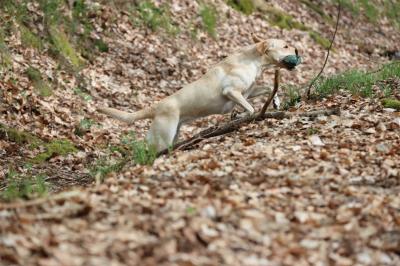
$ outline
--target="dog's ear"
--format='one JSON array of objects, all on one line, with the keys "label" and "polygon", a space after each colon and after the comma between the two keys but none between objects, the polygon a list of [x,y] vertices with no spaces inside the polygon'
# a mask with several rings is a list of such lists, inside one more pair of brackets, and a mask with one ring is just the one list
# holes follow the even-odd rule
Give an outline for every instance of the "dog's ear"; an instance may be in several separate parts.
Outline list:
[{"label": "dog's ear", "polygon": [[262,41],[258,43],[257,42],[256,47],[257,51],[261,54],[266,54],[268,49],[268,46],[267,41]]},{"label": "dog's ear", "polygon": [[251,36],[254,43],[258,43],[263,41],[262,38],[261,38],[254,33],[252,33]]}]

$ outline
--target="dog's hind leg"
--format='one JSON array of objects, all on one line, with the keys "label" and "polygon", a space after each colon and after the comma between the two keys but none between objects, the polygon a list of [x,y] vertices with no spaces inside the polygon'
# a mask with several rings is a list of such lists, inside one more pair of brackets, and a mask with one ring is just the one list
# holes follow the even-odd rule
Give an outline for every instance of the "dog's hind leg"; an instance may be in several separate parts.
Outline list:
[{"label": "dog's hind leg", "polygon": [[150,145],[154,145],[158,151],[172,147],[175,137],[176,137],[179,123],[179,115],[175,114],[169,114],[167,115],[159,115],[155,117],[152,124],[147,136],[147,140]]}]

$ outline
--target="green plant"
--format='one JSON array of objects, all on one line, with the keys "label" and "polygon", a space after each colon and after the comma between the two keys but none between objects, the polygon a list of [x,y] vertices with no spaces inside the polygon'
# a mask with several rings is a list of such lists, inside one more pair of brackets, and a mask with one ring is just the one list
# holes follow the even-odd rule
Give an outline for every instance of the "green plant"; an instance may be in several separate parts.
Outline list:
[{"label": "green plant", "polygon": [[229,5],[233,8],[247,15],[251,14],[255,9],[254,5],[252,0],[227,0],[227,4]]},{"label": "green plant", "polygon": [[336,5],[337,1],[340,1],[342,6],[347,10],[351,12],[351,14],[355,16],[355,15],[359,15],[360,9],[359,11],[359,6],[357,1],[347,0],[335,0],[333,1]]},{"label": "green plant", "polygon": [[174,23],[168,11],[168,7],[166,4],[158,8],[153,2],[149,0],[145,0],[138,3],[134,12],[139,16],[139,20],[140,21],[136,20],[139,24],[143,24],[150,28],[151,30],[156,31],[161,28],[165,30],[169,34],[176,35],[179,31],[178,27],[174,25]]},{"label": "green plant", "polygon": [[377,7],[376,8],[376,3],[373,3],[373,1],[367,0],[358,0],[359,3],[361,7],[362,7],[366,17],[372,22],[374,23],[378,21],[377,20],[379,15],[379,11]]},{"label": "green plant", "polygon": [[130,152],[133,159],[136,163],[144,165],[152,165],[157,156],[157,151],[155,147],[150,145],[145,141],[138,141],[135,136],[134,132],[130,132],[129,134],[125,136],[122,140],[122,144],[126,146]]},{"label": "green plant", "polygon": [[307,129],[307,135],[314,135],[319,133],[319,129],[317,128],[311,127]]},{"label": "green plant", "polygon": [[120,160],[111,159],[107,157],[103,157],[96,161],[94,165],[90,170],[90,174],[95,178],[97,182],[102,182],[104,179],[109,173],[116,172],[120,171],[127,162],[127,160],[125,159],[118,159]]},{"label": "green plant", "polygon": [[41,74],[39,70],[31,66],[26,70],[26,74],[36,90],[38,91],[41,96],[46,97],[51,96],[52,94],[52,90],[48,83],[43,79]]},{"label": "green plant", "polygon": [[[315,94],[319,97],[325,97],[331,94],[333,94],[342,89],[343,90],[349,91],[353,94],[360,95],[366,97],[372,96],[373,94],[372,86],[376,84],[381,81],[391,78],[400,78],[400,63],[391,63],[383,66],[379,70],[372,73],[368,73],[364,71],[356,70],[350,70],[340,74],[334,75],[330,77],[321,78],[315,83],[316,90]],[[384,90],[388,90],[387,86]]]},{"label": "green plant", "polygon": [[59,53],[65,58],[69,60],[69,61],[75,69],[79,69],[83,64],[83,60],[80,57],[78,53],[70,42],[67,35],[63,32],[61,28],[59,28],[56,26],[50,26],[49,30],[52,42],[58,53]]},{"label": "green plant", "polygon": [[48,191],[48,186],[45,181],[45,177],[41,175],[34,176],[30,177],[24,176],[19,176],[14,170],[10,170],[6,176],[6,187],[1,191],[0,196],[3,200],[12,201],[20,198],[23,199],[30,199],[36,197],[40,197],[46,195]]},{"label": "green plant", "polygon": [[4,41],[4,33],[0,28],[0,72],[7,70],[12,67],[12,58],[7,46],[5,42]]},{"label": "green plant", "polygon": [[92,96],[84,91],[84,90],[78,87],[77,86],[74,90],[74,93],[79,96],[84,100],[86,101],[90,101],[92,100]]},{"label": "green plant", "polygon": [[94,46],[101,52],[107,52],[109,51],[109,47],[108,47],[107,43],[106,43],[101,39],[95,39],[94,42]]},{"label": "green plant", "polygon": [[95,123],[92,119],[86,118],[82,118],[84,119],[80,120],[79,125],[76,126],[74,133],[79,136],[83,136],[85,133],[89,132],[91,128]]},{"label": "green plant", "polygon": [[203,27],[206,31],[211,37],[216,38],[217,36],[216,30],[217,20],[217,12],[214,6],[202,4],[200,11],[200,15],[202,20]]},{"label": "green plant", "polygon": [[60,10],[63,6],[65,1],[61,0],[38,0],[39,4],[44,15],[44,21],[47,26],[61,23],[64,17],[62,15]]},{"label": "green plant", "polygon": [[400,111],[400,101],[392,98],[386,98],[382,100],[382,105],[386,108],[390,108],[394,109],[398,111]]},{"label": "green plant", "polygon": [[322,7],[320,5],[309,0],[301,0],[301,2],[307,6],[309,8],[320,15],[323,19],[329,23],[333,24],[333,21],[331,17],[327,15],[326,14]]},{"label": "green plant", "polygon": [[38,37],[31,31],[26,27],[24,25],[20,25],[19,28],[20,28],[21,36],[21,41],[24,46],[36,48],[36,49],[41,50],[43,49],[43,44],[42,40]]},{"label": "green plant", "polygon": [[324,48],[326,49],[330,47],[330,40],[327,39],[317,32],[313,31],[309,31],[309,35],[313,40]]},{"label": "green plant", "polygon": [[28,144],[30,145],[32,149],[36,148],[42,143],[43,143],[40,139],[33,135],[29,133],[12,128],[6,126],[0,123],[0,138],[3,138],[14,142],[21,145],[24,144]]},{"label": "green plant", "polygon": [[280,28],[289,30],[294,29],[296,29],[304,31],[308,31],[310,29],[302,23],[295,20],[294,17],[289,14],[288,14],[283,11],[271,6],[266,6],[265,9],[265,14],[266,18],[271,24],[272,25],[277,26]]},{"label": "green plant", "polygon": [[301,101],[301,96],[298,88],[294,86],[288,86],[284,89],[287,98],[283,104],[283,107],[281,107],[285,110],[287,110],[291,107],[294,107],[297,103]]}]

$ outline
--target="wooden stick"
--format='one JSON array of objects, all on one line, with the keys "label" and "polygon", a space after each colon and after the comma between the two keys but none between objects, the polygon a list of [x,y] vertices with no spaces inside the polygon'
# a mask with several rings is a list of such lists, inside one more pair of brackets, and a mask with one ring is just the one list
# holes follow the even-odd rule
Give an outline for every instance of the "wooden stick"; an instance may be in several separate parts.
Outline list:
[{"label": "wooden stick", "polygon": [[274,83],[274,88],[268,99],[262,108],[262,109],[259,114],[260,117],[264,116],[265,113],[270,104],[274,98],[279,88],[280,76],[280,70],[278,69],[275,70]]},{"label": "wooden stick", "polygon": [[[300,113],[295,113],[279,111],[275,112],[267,112],[261,116],[261,112],[229,122],[219,127],[218,126],[214,126],[202,131],[195,135],[190,139],[179,142],[174,145],[173,150],[185,150],[189,149],[198,143],[205,139],[214,137],[226,134],[234,131],[240,128],[242,125],[250,123],[254,121],[260,121],[268,118],[279,119],[289,118],[296,115],[313,118],[318,116],[325,115],[325,116],[332,115],[340,115],[340,108],[334,108],[332,109],[327,109],[308,112]],[[159,152],[158,156],[166,154],[171,150],[166,149]]]}]

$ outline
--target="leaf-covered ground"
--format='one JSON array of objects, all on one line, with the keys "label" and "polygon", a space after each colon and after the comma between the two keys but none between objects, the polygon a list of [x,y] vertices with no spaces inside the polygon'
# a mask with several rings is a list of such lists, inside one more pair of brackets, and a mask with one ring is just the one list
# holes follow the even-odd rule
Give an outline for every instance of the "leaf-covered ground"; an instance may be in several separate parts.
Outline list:
[{"label": "leaf-covered ground", "polygon": [[[290,40],[300,49],[304,62],[295,72],[284,72],[281,84],[304,85],[317,73],[324,59],[324,48],[304,29],[281,29],[266,18],[263,8],[247,16],[218,1],[207,2],[218,13],[217,37],[211,37],[203,23],[204,7],[196,1],[169,1],[168,20],[160,21],[172,27],[151,30],[152,24],[144,25],[138,13],[111,5],[88,2],[96,12],[91,17],[92,35],[105,41],[109,48],[91,58],[79,72],[69,71],[45,50],[25,46],[18,27],[4,39],[13,65],[2,73],[0,107],[0,180],[2,192],[10,181],[10,172],[19,177],[43,176],[51,196],[29,200],[0,203],[0,264],[9,265],[400,265],[400,114],[394,110],[382,107],[379,92],[372,99],[343,93],[309,103],[303,103],[290,110],[296,112],[340,107],[341,115],[313,119],[297,116],[281,120],[270,119],[242,127],[239,131],[202,142],[190,151],[180,151],[158,158],[151,167],[129,162],[116,172],[104,170],[124,156],[119,148],[121,141],[132,130],[140,140],[148,127],[150,121],[139,121],[130,127],[94,112],[97,105],[107,105],[127,110],[138,110],[178,90],[182,85],[199,77],[211,66],[240,47],[251,43],[249,33],[253,31],[266,38],[272,37]],[[387,51],[399,51],[400,33],[390,20],[384,18],[372,25],[361,17],[355,18],[345,9],[335,45],[326,69],[325,74],[339,73],[351,68],[375,69],[388,60]],[[330,38],[333,26],[330,20],[316,12],[302,1],[268,1],[325,38]],[[181,138],[187,138],[203,128],[228,121],[228,116],[213,116],[184,126]],[[34,1],[28,8],[33,20],[39,24],[43,15]],[[336,6],[326,3],[320,7],[334,20]],[[44,80],[50,84],[51,96],[44,95],[40,85]],[[272,73],[265,73],[259,83],[271,84]],[[43,78],[35,79],[29,66],[39,70]],[[15,129],[30,135],[14,134],[8,129]],[[257,99],[254,105],[261,108],[262,99]],[[5,14],[5,18],[13,22],[17,19]],[[393,88],[395,95],[400,94],[398,85]]]}]

